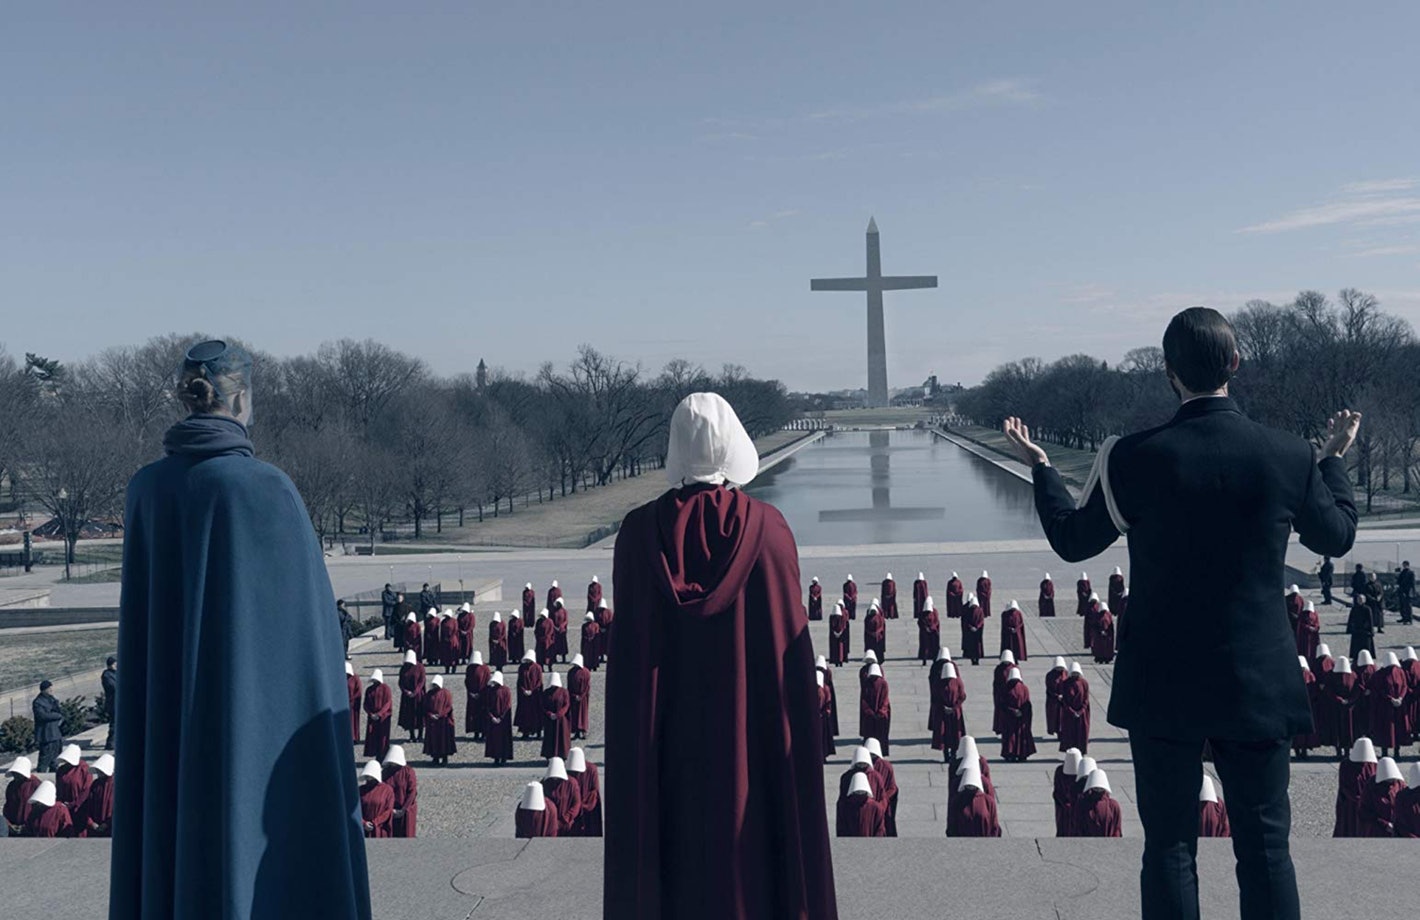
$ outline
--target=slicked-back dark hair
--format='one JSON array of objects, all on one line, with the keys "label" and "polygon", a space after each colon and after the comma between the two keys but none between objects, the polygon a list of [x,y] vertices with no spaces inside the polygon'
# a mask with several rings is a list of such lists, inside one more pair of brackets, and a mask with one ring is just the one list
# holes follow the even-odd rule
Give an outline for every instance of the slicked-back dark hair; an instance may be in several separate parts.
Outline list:
[{"label": "slicked-back dark hair", "polygon": [[1193,393],[1205,393],[1219,389],[1231,379],[1233,358],[1237,350],[1237,341],[1233,327],[1220,312],[1207,307],[1190,307],[1173,317],[1162,338],[1165,361],[1183,386]]}]

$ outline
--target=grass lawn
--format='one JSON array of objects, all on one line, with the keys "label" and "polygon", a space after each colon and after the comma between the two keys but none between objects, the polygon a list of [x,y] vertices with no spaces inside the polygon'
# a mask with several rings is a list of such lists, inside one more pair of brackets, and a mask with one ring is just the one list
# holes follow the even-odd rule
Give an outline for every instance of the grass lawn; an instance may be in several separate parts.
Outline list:
[{"label": "grass lawn", "polygon": [[[61,699],[78,694],[90,695],[91,691],[85,685],[75,689],[63,679],[71,674],[79,674],[103,668],[106,657],[116,651],[117,628],[104,628],[8,636],[0,630],[0,693],[36,684],[43,679],[50,679],[56,684],[55,693]],[[0,717],[9,718],[6,710]]]}]

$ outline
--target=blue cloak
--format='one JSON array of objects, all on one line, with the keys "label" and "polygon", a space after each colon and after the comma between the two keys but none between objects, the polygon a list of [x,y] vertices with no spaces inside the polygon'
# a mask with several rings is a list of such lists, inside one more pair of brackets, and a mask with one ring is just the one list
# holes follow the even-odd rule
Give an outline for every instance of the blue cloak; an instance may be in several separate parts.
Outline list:
[{"label": "blue cloak", "polygon": [[110,918],[370,918],[368,883],[341,640],[324,559],[300,497],[285,473],[255,458],[244,426],[227,417],[196,415],[170,429],[163,443],[168,456],[139,470],[127,488],[120,620]]}]

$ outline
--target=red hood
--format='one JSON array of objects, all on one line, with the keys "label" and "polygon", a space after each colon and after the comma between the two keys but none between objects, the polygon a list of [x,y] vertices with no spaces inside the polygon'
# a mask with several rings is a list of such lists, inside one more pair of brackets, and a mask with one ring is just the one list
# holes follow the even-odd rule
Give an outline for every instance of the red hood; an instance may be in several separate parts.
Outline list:
[{"label": "red hood", "polygon": [[697,616],[713,616],[728,608],[741,593],[758,560],[764,518],[758,503],[740,491],[712,485],[693,485],[667,492],[656,503],[657,542],[650,563],[664,596],[686,613]]}]

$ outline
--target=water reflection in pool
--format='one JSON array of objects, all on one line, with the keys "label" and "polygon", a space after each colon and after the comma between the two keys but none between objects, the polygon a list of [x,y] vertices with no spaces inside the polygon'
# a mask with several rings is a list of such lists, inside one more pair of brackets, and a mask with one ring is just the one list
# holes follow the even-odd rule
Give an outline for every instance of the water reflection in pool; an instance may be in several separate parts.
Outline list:
[{"label": "water reflection in pool", "polygon": [[746,491],[777,506],[784,514],[800,544],[813,545],[959,541],[1039,538],[1041,534],[1030,485],[926,431],[837,432],[802,450],[781,465],[757,478]]}]

